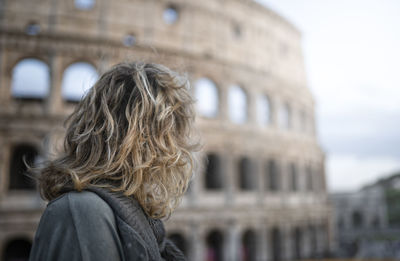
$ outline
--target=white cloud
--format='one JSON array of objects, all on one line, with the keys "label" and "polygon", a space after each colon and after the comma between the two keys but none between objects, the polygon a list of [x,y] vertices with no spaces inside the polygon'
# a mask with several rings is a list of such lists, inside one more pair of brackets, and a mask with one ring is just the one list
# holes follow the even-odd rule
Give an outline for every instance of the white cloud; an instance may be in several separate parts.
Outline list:
[{"label": "white cloud", "polygon": [[350,155],[343,155],[339,156],[329,156],[326,163],[327,171],[327,177],[328,187],[330,191],[349,191],[358,189],[367,184],[374,182],[379,178],[393,173],[400,170],[400,159],[388,157],[360,158]]},{"label": "white cloud", "polygon": [[[317,107],[317,127],[321,141],[331,160],[329,160],[330,172],[337,171],[339,176],[343,173],[353,173],[347,183],[333,182],[333,188],[340,189],[354,188],[365,182],[367,176],[378,175],[395,166],[393,158],[400,158],[400,87],[400,80],[398,71],[400,67],[400,34],[398,27],[400,23],[400,2],[396,0],[304,0],[300,1],[286,0],[256,0],[267,5],[295,24],[303,34],[303,46],[309,85],[316,99]],[[371,161],[361,160],[357,157],[370,157]],[[364,171],[364,166],[371,167]]]}]

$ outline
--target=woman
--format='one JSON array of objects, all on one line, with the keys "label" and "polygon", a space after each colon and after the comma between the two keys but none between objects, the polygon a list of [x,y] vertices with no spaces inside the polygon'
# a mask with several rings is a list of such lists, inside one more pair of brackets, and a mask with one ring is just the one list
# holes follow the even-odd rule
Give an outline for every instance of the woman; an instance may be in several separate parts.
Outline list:
[{"label": "woman", "polygon": [[42,197],[50,201],[41,219],[33,244],[30,260],[168,260],[185,260],[184,255],[165,236],[165,231],[160,218],[168,217],[177,206],[187,187],[192,174],[193,160],[192,153],[198,146],[190,141],[194,116],[193,101],[189,93],[187,80],[161,65],[141,63],[124,63],[115,66],[103,75],[78,105],[68,120],[63,154],[40,169],[39,185]]}]

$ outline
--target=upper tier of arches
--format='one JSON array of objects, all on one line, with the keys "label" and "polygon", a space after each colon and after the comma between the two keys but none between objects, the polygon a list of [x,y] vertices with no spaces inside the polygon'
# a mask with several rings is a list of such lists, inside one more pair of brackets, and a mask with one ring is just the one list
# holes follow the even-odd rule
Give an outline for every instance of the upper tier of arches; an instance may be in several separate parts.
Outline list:
[{"label": "upper tier of arches", "polygon": [[[200,117],[206,119],[220,119],[224,117],[233,124],[237,125],[254,124],[260,127],[268,127],[275,126],[282,130],[290,130],[310,134],[314,134],[314,117],[309,105],[283,97],[279,97],[272,92],[262,90],[259,86],[251,88],[243,84],[238,84],[233,80],[223,84],[218,83],[206,76],[192,79],[192,90],[196,103],[197,112]],[[37,100],[42,101],[50,98],[53,84],[52,69],[45,61],[29,56],[18,61],[12,69],[11,74],[11,98],[24,101]],[[95,83],[99,76],[97,68],[91,63],[84,60],[76,60],[68,65],[63,71],[61,79],[61,99],[66,102],[78,102]],[[225,117],[221,112],[226,112]]]}]

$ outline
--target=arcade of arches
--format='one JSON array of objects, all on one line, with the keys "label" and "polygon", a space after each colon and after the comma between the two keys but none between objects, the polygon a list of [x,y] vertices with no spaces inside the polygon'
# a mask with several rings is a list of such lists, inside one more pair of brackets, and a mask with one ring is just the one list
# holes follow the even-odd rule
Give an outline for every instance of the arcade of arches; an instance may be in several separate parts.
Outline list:
[{"label": "arcade of arches", "polygon": [[[212,261],[227,261],[225,260],[248,261],[264,260],[271,261],[296,260],[319,258],[324,255],[328,248],[325,227],[321,225],[306,225],[302,226],[280,227],[274,226],[267,229],[263,228],[251,229],[253,228],[245,228],[237,233],[233,233],[222,228],[210,228],[204,235],[203,242],[194,242],[194,238],[191,234],[186,235],[182,232],[174,232],[168,236],[185,254],[189,259],[193,258],[198,247],[202,245],[201,253],[201,260]],[[232,254],[232,247],[234,250]]]},{"label": "arcade of arches", "polygon": [[[319,166],[310,164],[310,162],[292,161],[287,162],[277,157],[264,159],[254,158],[250,155],[242,155],[235,158],[234,162],[227,162],[225,154],[215,151],[211,151],[205,156],[204,165],[204,191],[224,191],[229,189],[227,185],[228,169],[234,170],[236,189],[240,191],[255,191],[262,187],[264,191],[270,192],[297,191],[306,191],[311,192],[315,189],[323,188],[322,173],[318,173]],[[316,237],[312,236],[307,237],[313,230],[306,226],[293,228],[293,232],[287,233],[279,228],[272,228],[264,235],[260,235],[259,230],[253,229],[244,230],[236,243],[239,253],[237,253],[238,260],[259,260],[260,255],[269,255],[271,260],[283,260],[287,257],[281,256],[282,250],[290,243],[292,249],[293,257],[300,258],[313,255],[312,251],[307,250],[305,241],[315,244]],[[43,101],[51,97],[51,68],[44,61],[34,58],[27,58],[19,61],[12,70],[11,85],[11,98],[28,102],[35,101]],[[34,182],[27,173],[27,165],[31,165],[39,159],[39,151],[37,146],[24,142],[13,145],[10,149],[8,191],[35,190]],[[97,70],[92,64],[82,61],[69,64],[63,72],[60,83],[62,100],[68,103],[79,101],[98,77]],[[194,94],[197,98],[197,108],[200,115],[206,118],[218,117],[223,109],[221,91],[213,81],[207,78],[201,78],[195,83]],[[250,107],[253,100],[249,98],[251,94],[246,88],[238,85],[231,85],[228,90],[226,106],[228,110],[227,117],[235,124],[244,124],[252,118]],[[257,102],[257,116],[261,125],[270,125],[276,117],[279,126],[285,129],[290,129],[294,126],[293,122],[293,111],[289,103],[285,103],[281,109],[275,109],[272,95],[262,95]],[[230,243],[229,231],[214,228],[204,238],[204,250],[207,260],[213,261],[220,260],[229,260],[227,247]],[[18,252],[22,255],[28,248],[28,241],[18,240],[10,241],[3,252],[7,260],[14,260]],[[188,240],[189,236],[173,232],[170,237],[187,255],[191,256],[191,245]],[[305,113],[303,109],[302,114],[302,125],[307,126]],[[34,75],[27,85],[25,74]]]}]

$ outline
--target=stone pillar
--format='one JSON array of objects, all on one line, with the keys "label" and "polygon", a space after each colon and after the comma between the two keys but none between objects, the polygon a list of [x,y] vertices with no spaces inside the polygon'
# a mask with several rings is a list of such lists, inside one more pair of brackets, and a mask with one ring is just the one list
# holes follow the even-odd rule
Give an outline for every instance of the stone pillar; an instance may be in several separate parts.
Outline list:
[{"label": "stone pillar", "polygon": [[265,187],[266,181],[264,163],[264,158],[258,157],[256,157],[254,163],[256,167],[256,174],[258,183],[257,184],[257,202],[259,205],[263,205],[264,203]]},{"label": "stone pillar", "polygon": [[62,84],[62,76],[63,72],[62,63],[61,57],[56,55],[52,54],[49,59],[50,79],[50,94],[47,100],[47,109],[46,111],[50,114],[58,114],[62,113],[62,108],[63,104],[61,92]]},{"label": "stone pillar", "polygon": [[240,261],[242,253],[241,252],[242,247],[241,244],[241,237],[240,230],[238,226],[235,222],[233,222],[228,226],[228,230],[223,233],[227,236],[225,236],[226,240],[224,240],[224,260],[227,261]]},{"label": "stone pillar", "polygon": [[267,226],[261,226],[259,230],[257,232],[257,252],[258,250],[256,258],[257,261],[268,261],[270,260],[269,255],[269,250],[270,246],[268,234],[268,230]]},{"label": "stone pillar", "polygon": [[248,122],[253,125],[257,125],[257,94],[252,92],[249,92],[245,94],[247,94],[248,110]]},{"label": "stone pillar", "polygon": [[288,225],[286,225],[281,228],[282,237],[282,248],[281,248],[283,252],[282,255],[282,260],[292,260],[294,256],[293,249],[293,243],[291,232],[291,227]]},{"label": "stone pillar", "polygon": [[0,50],[0,75],[4,76],[0,78],[0,104],[4,104],[4,103],[3,99],[6,97],[5,94],[5,88],[6,88],[4,79],[6,74],[5,69],[4,60],[3,58],[4,54],[4,50],[2,47]]},{"label": "stone pillar", "polygon": [[8,109],[7,108],[10,104],[12,99],[11,94],[11,88],[12,72],[13,68],[11,68],[9,64],[10,58],[11,55],[7,54],[2,47],[0,61],[1,59],[0,70],[0,106],[1,106],[3,111],[7,111]]},{"label": "stone pillar", "polygon": [[302,241],[301,254],[302,258],[308,258],[310,255],[311,251],[311,247],[310,232],[308,227],[306,226],[304,226],[300,229],[302,229]]},{"label": "stone pillar", "polygon": [[0,139],[0,201],[5,196],[8,191],[9,177],[9,164],[11,155],[10,154],[11,147],[9,143],[5,140],[4,139]]},{"label": "stone pillar", "polygon": [[189,238],[190,245],[188,255],[188,260],[199,261],[203,261],[205,257],[204,254],[206,252],[205,241],[203,233],[201,233],[200,229],[197,223],[192,223],[191,226]]},{"label": "stone pillar", "polygon": [[236,182],[236,168],[234,167],[235,161],[235,159],[233,155],[229,152],[231,148],[227,148],[227,152],[226,150],[223,157],[223,169],[225,181],[224,186],[226,198],[226,205],[230,206],[234,204],[235,200]]},{"label": "stone pillar", "polygon": [[271,127],[276,128],[278,128],[278,112],[279,104],[277,99],[272,97],[273,96],[269,96],[270,108],[270,123]]},{"label": "stone pillar", "polygon": [[318,225],[315,227],[316,231],[317,247],[316,251],[315,251],[318,257],[322,257],[324,252],[325,239],[324,238],[324,231],[322,226],[320,225]]},{"label": "stone pillar", "polygon": [[218,85],[220,98],[219,101],[219,116],[222,122],[226,122],[229,121],[229,117],[228,98],[229,85],[225,86],[226,85],[222,86],[223,85],[219,86]]}]

